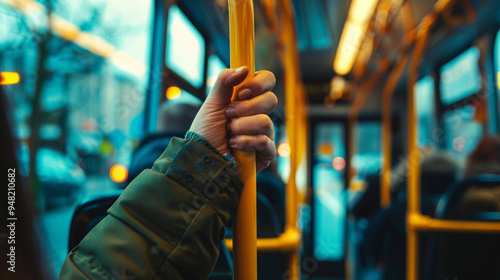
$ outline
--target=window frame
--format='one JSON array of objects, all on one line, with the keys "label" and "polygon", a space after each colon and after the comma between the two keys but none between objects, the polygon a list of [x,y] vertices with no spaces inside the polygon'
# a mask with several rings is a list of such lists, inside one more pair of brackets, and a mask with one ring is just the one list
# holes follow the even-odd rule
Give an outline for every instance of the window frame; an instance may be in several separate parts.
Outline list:
[{"label": "window frame", "polygon": [[[145,112],[144,125],[145,135],[156,132],[157,118],[160,102],[165,99],[164,93],[166,89],[171,86],[176,86],[189,93],[203,102],[206,98],[206,82],[207,76],[208,58],[210,54],[211,42],[210,38],[190,17],[185,8],[181,3],[166,3],[162,0],[155,0],[154,5],[154,29],[153,34],[151,58],[147,97],[145,107]],[[205,54],[202,72],[203,70],[203,83],[200,88],[196,88],[166,65],[166,49],[167,43],[166,41],[168,29],[168,13],[171,6],[177,6],[184,14],[201,35],[205,41]]]},{"label": "window frame", "polygon": [[[202,101],[204,101],[206,97],[205,97],[208,61],[211,42],[210,38],[196,23],[185,9],[181,3],[170,3],[165,6],[164,15],[165,20],[164,23],[165,28],[163,36],[163,48],[162,63],[163,67],[162,72],[162,83],[164,86],[168,84],[170,86],[175,85],[188,92]],[[205,46],[203,64],[201,71],[203,71],[202,78],[202,85],[198,88],[193,85],[183,77],[172,69],[166,65],[167,46],[168,20],[169,11],[172,6],[176,6],[186,17],[189,21],[196,29],[205,41]]]}]

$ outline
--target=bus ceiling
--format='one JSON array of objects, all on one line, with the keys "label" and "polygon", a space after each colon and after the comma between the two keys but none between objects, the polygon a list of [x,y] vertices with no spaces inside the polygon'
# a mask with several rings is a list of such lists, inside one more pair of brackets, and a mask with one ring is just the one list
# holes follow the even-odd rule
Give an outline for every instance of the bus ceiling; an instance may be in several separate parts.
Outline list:
[{"label": "bus ceiling", "polygon": [[[436,0],[408,1],[401,0],[345,1],[333,1],[323,0],[317,1],[293,0],[295,15],[302,76],[312,106],[334,105],[340,107],[344,104],[349,107],[356,95],[360,83],[366,81],[369,75],[381,71],[381,81],[372,85],[379,96],[365,104],[377,104],[387,77],[404,51],[410,51],[417,26],[425,16],[433,10]],[[429,43],[421,63],[420,77],[441,65],[468,48],[477,37],[476,34],[500,26],[500,21],[495,12],[500,3],[494,0],[485,0],[463,1],[457,1],[441,14],[430,35]],[[202,34],[209,39],[207,46],[229,66],[229,33],[227,1],[178,0],[164,2],[170,4],[176,3]],[[278,29],[270,18],[269,3],[274,1],[255,0],[256,47],[257,69],[269,69],[280,75],[282,67],[278,59],[259,59],[265,57],[265,52],[277,46]],[[345,57],[345,48],[353,57],[344,68],[335,66],[336,57]],[[359,37],[356,48],[352,49],[353,36],[349,34],[352,25],[365,31]],[[400,82],[395,90],[406,88],[405,82]],[[408,74],[406,69],[401,77],[401,81],[405,80]],[[350,39],[346,43],[341,42],[343,35]],[[362,26],[358,26],[360,17],[365,19]],[[334,93],[332,88],[339,88],[343,89]],[[369,3],[373,3],[371,11],[369,7]]]}]

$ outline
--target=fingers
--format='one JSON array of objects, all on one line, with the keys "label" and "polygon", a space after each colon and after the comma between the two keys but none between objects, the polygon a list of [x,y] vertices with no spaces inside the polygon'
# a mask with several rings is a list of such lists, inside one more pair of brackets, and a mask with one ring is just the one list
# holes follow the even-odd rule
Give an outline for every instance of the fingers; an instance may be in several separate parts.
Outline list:
[{"label": "fingers", "polygon": [[275,144],[270,138],[265,135],[241,135],[235,136],[230,139],[229,143],[232,148],[247,151],[256,151],[256,167],[258,172],[265,168],[269,166],[270,162],[275,158],[276,152]]},{"label": "fingers", "polygon": [[238,95],[240,100],[244,100],[261,94],[272,90],[276,83],[276,79],[273,73],[266,71],[260,71],[255,73],[254,77],[248,82],[238,91]]},{"label": "fingers", "polygon": [[245,66],[237,69],[225,69],[220,72],[216,82],[208,98],[219,98],[225,102],[229,102],[231,98],[233,93],[234,87],[240,84],[244,81],[247,76],[249,72],[249,68]]},{"label": "fingers", "polygon": [[267,155],[270,157],[274,158],[276,151],[274,143],[270,138],[265,135],[241,135],[233,136],[229,141],[231,148],[246,151],[255,151],[260,154]]},{"label": "fingers", "polygon": [[266,114],[260,114],[255,116],[236,118],[227,124],[227,131],[233,135],[258,135],[262,134],[273,140],[275,135],[273,122]]},{"label": "fingers", "polygon": [[275,94],[269,91],[247,100],[236,101],[229,104],[226,113],[226,118],[231,118],[247,116],[262,114],[270,114],[276,107],[278,103],[278,100]]}]

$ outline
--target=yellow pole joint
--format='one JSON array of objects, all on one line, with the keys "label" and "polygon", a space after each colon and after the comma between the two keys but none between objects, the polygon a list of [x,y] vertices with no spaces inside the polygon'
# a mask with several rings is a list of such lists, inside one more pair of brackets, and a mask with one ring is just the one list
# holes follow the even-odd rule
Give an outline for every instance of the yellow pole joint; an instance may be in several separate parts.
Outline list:
[{"label": "yellow pole joint", "polygon": [[[286,230],[279,236],[275,238],[261,238],[257,239],[257,250],[260,252],[276,252],[293,253],[297,250],[300,245],[301,239],[301,234],[299,230],[290,228]],[[233,239],[225,239],[225,243],[229,251],[233,250]]]}]

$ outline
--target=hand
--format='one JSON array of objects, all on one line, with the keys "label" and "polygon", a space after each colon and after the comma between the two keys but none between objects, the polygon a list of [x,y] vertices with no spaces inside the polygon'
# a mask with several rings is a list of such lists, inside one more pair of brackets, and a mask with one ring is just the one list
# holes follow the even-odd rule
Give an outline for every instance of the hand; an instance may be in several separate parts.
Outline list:
[{"label": "hand", "polygon": [[256,152],[256,167],[258,172],[267,167],[276,155],[274,140],[274,127],[269,115],[277,105],[277,97],[271,91],[276,82],[274,75],[268,71],[257,72],[238,92],[240,101],[231,102],[234,87],[242,83],[247,77],[249,70],[246,66],[238,69],[226,69],[221,72],[210,94],[192,123],[190,130],[202,136],[222,154],[228,153],[229,148]]}]

